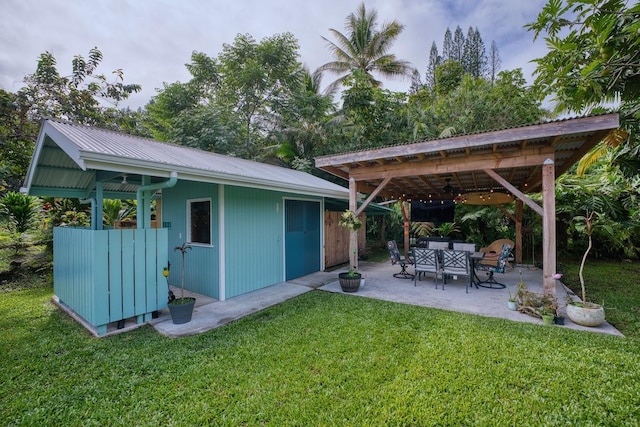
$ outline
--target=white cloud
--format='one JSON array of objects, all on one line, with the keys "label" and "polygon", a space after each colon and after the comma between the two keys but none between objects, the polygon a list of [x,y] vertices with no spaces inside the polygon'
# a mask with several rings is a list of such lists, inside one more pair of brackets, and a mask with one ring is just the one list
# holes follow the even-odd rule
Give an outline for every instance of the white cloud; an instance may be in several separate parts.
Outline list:
[{"label": "white cloud", "polygon": [[[116,69],[124,69],[126,83],[140,83],[143,88],[142,92],[131,97],[127,104],[135,108],[146,104],[163,82],[187,81],[190,77],[184,65],[189,62],[192,51],[201,51],[216,57],[225,43],[232,43],[238,33],[250,33],[257,41],[277,33],[290,32],[299,40],[301,60],[313,70],[331,59],[321,36],[330,38],[329,27],[343,32],[345,18],[359,6],[360,0],[291,1],[287,0],[240,0],[234,1],[186,0],[180,1],[122,0],[3,0],[3,17],[0,21],[0,86],[9,91],[19,90],[23,76],[34,72],[39,54],[49,50],[55,55],[61,73],[69,73],[72,56],[79,54],[86,56],[91,48],[97,46],[105,57],[98,71],[107,74]],[[460,26],[465,34],[469,26],[478,27],[487,48],[495,39],[499,47],[504,69],[523,68],[527,78],[535,66],[528,61],[545,54],[543,42],[533,43],[533,35],[522,26],[534,20],[545,1],[480,0],[473,2],[462,0],[373,0],[366,2],[367,7],[377,9],[380,23],[395,20],[406,26],[392,50],[398,57],[411,62],[424,75],[431,45],[434,40],[440,50],[445,29]],[[392,90],[407,90],[411,81],[385,81],[385,87]]]}]

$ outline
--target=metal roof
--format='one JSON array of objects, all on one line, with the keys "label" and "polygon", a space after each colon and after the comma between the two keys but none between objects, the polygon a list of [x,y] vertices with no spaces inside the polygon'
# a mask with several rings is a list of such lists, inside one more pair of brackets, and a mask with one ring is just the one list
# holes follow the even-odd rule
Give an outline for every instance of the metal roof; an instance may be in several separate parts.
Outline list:
[{"label": "metal roof", "polygon": [[348,189],[307,173],[272,165],[247,160],[125,134],[109,130],[77,124],[55,119],[43,119],[33,157],[28,172],[24,191],[31,195],[88,198],[94,194],[96,182],[104,182],[104,198],[133,198],[143,176],[151,176],[151,182],[159,182],[168,178],[172,172],[177,172],[179,180],[216,183],[310,195],[348,199]]},{"label": "metal roof", "polygon": [[317,167],[346,180],[354,179],[357,185],[357,192],[370,193],[377,190],[379,195],[391,198],[419,200],[463,198],[465,193],[481,194],[495,192],[511,192],[504,186],[505,181],[522,193],[540,192],[542,182],[542,165],[547,160],[554,161],[556,177],[565,172],[611,131],[619,126],[618,113],[607,114],[559,120],[485,132],[340,154],[319,157],[314,160]]}]

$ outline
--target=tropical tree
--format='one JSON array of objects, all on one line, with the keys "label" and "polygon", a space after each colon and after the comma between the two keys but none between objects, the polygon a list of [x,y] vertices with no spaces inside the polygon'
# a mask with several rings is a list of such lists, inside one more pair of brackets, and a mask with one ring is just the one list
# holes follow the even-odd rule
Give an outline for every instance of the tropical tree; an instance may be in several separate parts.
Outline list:
[{"label": "tropical tree", "polygon": [[80,55],[76,55],[72,61],[72,74],[68,76],[61,76],[58,71],[56,58],[49,52],[45,52],[40,55],[35,73],[28,75],[24,78],[26,86],[18,91],[17,103],[23,108],[28,109],[29,118],[37,120],[45,116],[67,119],[79,123],[95,125],[104,123],[103,113],[105,109],[100,102],[106,102],[116,106],[131,94],[141,90],[141,86],[137,84],[124,84],[124,72],[120,69],[114,71],[115,80],[109,81],[104,73],[99,75],[96,71],[103,58],[99,49],[95,47],[90,50],[87,59]]},{"label": "tropical tree", "polygon": [[64,76],[58,71],[56,58],[49,52],[42,53],[38,60],[35,72],[26,76],[24,80],[25,86],[16,93],[11,93],[0,89],[0,137],[2,154],[0,158],[0,194],[9,191],[17,191],[24,179],[37,135],[40,119],[45,116],[70,120],[84,124],[98,125],[139,134],[145,133],[141,125],[141,115],[130,110],[118,110],[118,104],[142,88],[136,84],[125,84],[123,71],[119,68],[111,74],[115,77],[110,79],[96,71],[102,60],[102,53],[95,47],[90,50],[88,59],[78,54],[72,59],[72,75]]},{"label": "tropical tree", "polygon": [[413,69],[407,61],[397,59],[395,55],[389,52],[396,39],[405,27],[396,21],[383,24],[379,31],[377,21],[378,15],[375,9],[367,10],[363,2],[354,14],[353,12],[347,17],[345,27],[347,31],[346,35],[335,29],[331,28],[329,30],[336,39],[336,43],[324,38],[335,60],[318,67],[320,71],[327,71],[343,75],[329,85],[328,90],[331,91],[344,84],[345,80],[356,71],[361,70],[370,81],[373,87],[381,87],[381,82],[374,77],[372,73],[378,73],[387,78],[402,77],[411,77]]},{"label": "tropical tree", "polygon": [[0,213],[8,219],[11,226],[17,234],[22,234],[29,230],[33,224],[37,214],[36,207],[36,199],[27,195],[15,192],[8,192],[0,201]]},{"label": "tropical tree", "polygon": [[303,84],[299,91],[293,94],[290,102],[284,104],[281,109],[275,112],[277,125],[268,139],[276,141],[274,152],[277,157],[295,169],[310,172],[313,168],[313,158],[320,153],[327,142],[327,129],[330,125],[331,114],[335,111],[332,94],[323,93],[321,88],[322,76],[321,72],[310,73],[308,69],[304,67],[303,74]]},{"label": "tropical tree", "polygon": [[357,70],[345,80],[346,89],[342,95],[342,109],[340,113],[340,127],[332,137],[330,147],[335,152],[339,151],[363,149],[389,145],[400,141],[404,142],[410,139],[411,131],[406,119],[406,94],[401,92],[394,92],[375,87],[363,70]]},{"label": "tropical tree", "polygon": [[225,110],[239,116],[243,124],[241,138],[233,152],[244,157],[255,158],[260,154],[259,150],[266,135],[273,126],[271,116],[298,91],[302,82],[302,67],[298,60],[298,42],[289,32],[265,38],[259,44],[249,35],[238,35],[232,44],[225,44],[219,58],[221,79],[219,91],[215,102]]},{"label": "tropical tree", "polygon": [[278,126],[277,120],[283,110],[290,107],[296,94],[300,93],[303,82],[302,66],[298,61],[298,46],[297,41],[289,32],[268,37],[257,43],[249,34],[238,34],[232,44],[225,44],[221,53],[215,59],[201,52],[193,52],[190,63],[186,66],[192,77],[187,83],[177,82],[165,85],[146,107],[149,112],[147,124],[156,138],[184,145],[245,158],[261,159],[269,154],[268,137]]},{"label": "tropical tree", "polygon": [[637,174],[640,156],[640,146],[638,134],[640,127],[640,36],[640,2],[628,8],[626,0],[549,0],[537,17],[536,21],[525,26],[534,33],[534,39],[544,34],[549,51],[544,57],[536,59],[535,83],[545,95],[551,95],[557,103],[557,110],[582,113],[616,105],[621,114],[621,126],[624,132],[613,133],[585,159],[586,164],[591,164],[609,148],[618,146],[625,141],[629,142],[613,160],[628,166],[626,173]]}]

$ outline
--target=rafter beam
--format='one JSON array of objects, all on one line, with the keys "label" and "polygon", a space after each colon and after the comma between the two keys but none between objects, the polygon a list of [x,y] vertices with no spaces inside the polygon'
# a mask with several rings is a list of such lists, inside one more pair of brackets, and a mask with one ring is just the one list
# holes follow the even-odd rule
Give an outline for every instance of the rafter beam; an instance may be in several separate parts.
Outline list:
[{"label": "rafter beam", "polygon": [[479,170],[488,168],[493,169],[539,165],[554,152],[549,148],[536,148],[515,154],[504,155],[500,153],[479,155],[472,158],[451,158],[435,160],[427,160],[420,162],[409,162],[402,164],[398,164],[379,166],[372,166],[365,168],[352,170],[350,175],[358,180],[377,179],[388,177],[402,177],[423,174],[452,174],[456,172]]}]

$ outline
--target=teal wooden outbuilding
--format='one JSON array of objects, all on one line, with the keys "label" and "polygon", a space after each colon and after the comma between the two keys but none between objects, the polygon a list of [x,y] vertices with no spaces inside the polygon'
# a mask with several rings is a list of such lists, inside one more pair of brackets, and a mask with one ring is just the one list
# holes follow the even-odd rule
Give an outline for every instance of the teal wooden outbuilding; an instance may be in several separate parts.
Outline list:
[{"label": "teal wooden outbuilding", "polygon": [[[164,267],[171,265],[169,283],[179,285],[180,258],[173,248],[187,241],[192,247],[185,261],[185,289],[223,300],[324,269],[323,211],[327,200],[349,200],[347,189],[307,173],[54,119],[45,119],[42,123],[23,192],[35,196],[77,198],[91,206],[92,226],[88,229],[58,227],[54,228],[54,293],[60,304],[64,304],[98,335],[106,334],[108,324],[134,317],[138,323],[148,321],[155,312],[166,307],[168,287],[162,272]],[[102,203],[104,199],[137,199],[136,228],[104,230],[102,224]],[[156,217],[151,216],[152,200],[156,205]]]}]

